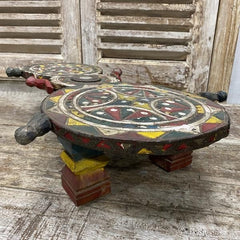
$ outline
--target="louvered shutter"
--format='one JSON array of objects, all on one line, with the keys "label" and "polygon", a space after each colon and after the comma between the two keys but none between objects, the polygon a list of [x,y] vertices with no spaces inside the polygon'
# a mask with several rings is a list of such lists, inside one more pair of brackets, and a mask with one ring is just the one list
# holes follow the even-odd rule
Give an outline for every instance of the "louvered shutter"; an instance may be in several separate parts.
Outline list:
[{"label": "louvered shutter", "polygon": [[[83,59],[89,63],[97,62],[105,71],[110,71],[111,68],[116,67],[122,68],[124,81],[143,84],[148,83],[157,83],[181,89],[189,89],[193,92],[196,88],[196,82],[200,81],[198,88],[202,88],[203,81],[196,69],[199,65],[203,68],[202,64],[208,64],[209,69],[211,55],[207,57],[207,61],[200,59],[202,54],[206,54],[211,53],[214,32],[217,12],[218,0],[129,0],[96,0],[95,6],[88,7],[82,11],[86,11],[95,8],[96,22],[96,29],[92,28],[96,33],[96,41],[91,45],[90,41],[85,41],[86,49],[91,48],[95,48],[96,52],[95,57],[84,57],[86,54],[83,53]],[[206,23],[206,14],[211,6],[212,22]],[[84,32],[83,38],[89,38],[88,32]],[[203,88],[206,88],[206,76],[204,76],[204,84]],[[84,15],[89,19],[94,17],[93,13],[88,16]],[[198,79],[194,83],[190,83],[194,77]],[[86,19],[82,18],[83,28]],[[203,24],[207,29],[204,30]],[[196,74],[192,76],[195,70]]]},{"label": "louvered shutter", "polygon": [[[78,19],[77,24],[79,21],[79,9],[77,13],[74,4],[78,6],[77,1],[57,0],[43,1],[45,0],[26,1],[28,0],[12,1],[0,0],[0,73],[3,75],[7,66],[17,66],[39,62],[55,62],[71,60],[80,62],[80,44],[77,43],[76,34],[79,34],[75,28],[73,34],[70,29],[74,28],[70,25],[76,23],[71,19],[75,18]],[[73,56],[68,57],[72,51],[70,50],[73,49]],[[75,46],[71,45],[74,40]],[[71,14],[68,13],[72,10]]]}]

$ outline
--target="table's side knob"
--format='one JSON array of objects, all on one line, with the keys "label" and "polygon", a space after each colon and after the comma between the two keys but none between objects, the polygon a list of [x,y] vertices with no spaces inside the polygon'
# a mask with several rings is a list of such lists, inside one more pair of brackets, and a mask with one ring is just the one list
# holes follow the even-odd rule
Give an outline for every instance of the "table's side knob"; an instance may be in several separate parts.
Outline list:
[{"label": "table's side knob", "polygon": [[6,69],[6,73],[8,77],[21,77],[23,73],[23,71],[22,70],[18,68],[13,68],[9,67]]},{"label": "table's side knob", "polygon": [[199,95],[208,99],[212,101],[216,101],[221,102],[226,101],[227,97],[227,93],[223,91],[218,91],[217,93],[207,92],[200,92]]},{"label": "table's side knob", "polygon": [[18,143],[22,145],[24,145],[28,144],[33,141],[36,137],[41,136],[42,136],[48,132],[52,129],[52,125],[50,120],[45,113],[38,113],[33,116],[33,117],[27,124],[26,126],[23,126],[19,128],[15,131],[15,138]]},{"label": "table's side knob", "polygon": [[122,70],[119,68],[114,68],[110,74],[110,76],[115,77],[117,80],[121,82],[122,81],[121,77],[122,73]]}]

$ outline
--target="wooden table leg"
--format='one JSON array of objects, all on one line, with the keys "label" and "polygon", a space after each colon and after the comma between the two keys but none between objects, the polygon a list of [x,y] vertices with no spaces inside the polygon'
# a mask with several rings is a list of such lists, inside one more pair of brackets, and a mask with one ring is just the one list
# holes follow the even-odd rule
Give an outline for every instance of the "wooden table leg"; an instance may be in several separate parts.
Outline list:
[{"label": "wooden table leg", "polygon": [[[105,155],[100,155],[96,151],[89,149],[83,149],[80,146],[79,149],[84,150],[84,158],[80,151],[78,155],[74,150],[74,154],[70,154],[64,150],[61,154],[61,158],[65,164],[66,164],[62,170],[62,186],[76,206],[82,205],[95,199],[105,195],[111,192],[110,178],[105,169],[103,168],[108,164],[108,160]],[[75,151],[77,148],[75,145],[74,147]]]},{"label": "wooden table leg", "polygon": [[186,153],[181,153],[174,155],[158,156],[154,155],[150,155],[150,160],[155,164],[163,169],[168,172],[177,170],[185,167],[191,164],[192,162],[192,152],[184,152]]}]

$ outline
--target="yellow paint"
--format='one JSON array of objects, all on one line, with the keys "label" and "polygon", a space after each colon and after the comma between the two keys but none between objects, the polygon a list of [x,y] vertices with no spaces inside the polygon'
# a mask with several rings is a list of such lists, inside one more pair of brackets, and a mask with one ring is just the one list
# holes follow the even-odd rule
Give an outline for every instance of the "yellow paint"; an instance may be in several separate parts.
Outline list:
[{"label": "yellow paint", "polygon": [[71,111],[72,113],[73,114],[78,117],[83,118],[84,116],[84,114],[80,114],[77,110],[73,110]]},{"label": "yellow paint", "polygon": [[201,105],[197,105],[196,108],[198,113],[199,113],[203,114],[204,112],[204,110],[202,106]]},{"label": "yellow paint", "polygon": [[207,119],[209,120],[205,122],[207,123],[222,123],[222,120],[219,119],[213,116],[209,119]]},{"label": "yellow paint", "polygon": [[99,89],[104,88],[113,88],[113,85],[107,84],[102,84],[98,86]]},{"label": "yellow paint", "polygon": [[74,91],[73,90],[73,89],[66,89],[64,90],[66,94],[67,93]]},{"label": "yellow paint", "polygon": [[81,159],[81,160],[76,162],[73,160],[71,158],[65,151],[62,151],[61,156],[61,158],[63,161],[72,172],[76,175],[84,174],[89,173],[95,171],[104,167],[108,164],[109,160],[103,155],[91,159],[85,158]]},{"label": "yellow paint", "polygon": [[49,99],[53,102],[57,103],[61,97],[62,96],[54,96],[56,97],[52,97]]},{"label": "yellow paint", "polygon": [[160,92],[164,93],[168,93],[170,91],[166,90],[160,89],[159,88]]},{"label": "yellow paint", "polygon": [[154,139],[159,137],[165,134],[165,132],[159,131],[157,132],[138,132],[138,134],[148,138],[150,138]]},{"label": "yellow paint", "polygon": [[150,108],[149,104],[145,103],[138,102],[134,102],[134,104],[133,105],[137,107],[140,107],[146,109],[151,110],[151,106]]},{"label": "yellow paint", "polygon": [[141,149],[138,153],[139,154],[152,154],[152,151],[145,148]]},{"label": "yellow paint", "polygon": [[136,97],[132,96],[122,95],[124,94],[118,94],[118,98],[121,100],[125,100],[132,101],[136,100]]},{"label": "yellow paint", "polygon": [[73,119],[72,118],[68,118],[67,123],[68,126],[79,126],[88,125],[86,124],[81,122]]}]

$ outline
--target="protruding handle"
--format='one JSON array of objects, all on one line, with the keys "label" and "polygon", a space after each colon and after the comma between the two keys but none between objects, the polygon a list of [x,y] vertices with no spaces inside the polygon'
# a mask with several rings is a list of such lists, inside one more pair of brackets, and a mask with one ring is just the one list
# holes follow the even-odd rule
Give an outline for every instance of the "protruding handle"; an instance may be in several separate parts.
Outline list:
[{"label": "protruding handle", "polygon": [[33,116],[33,117],[27,124],[26,126],[23,126],[19,128],[15,131],[15,138],[18,143],[22,145],[24,145],[28,144],[33,141],[36,137],[44,135],[52,129],[52,125],[50,120],[45,113],[38,113]]},{"label": "protruding handle", "polygon": [[6,73],[8,77],[21,77],[23,73],[23,71],[22,70],[18,68],[13,68],[9,67],[6,69]]},{"label": "protruding handle", "polygon": [[55,90],[53,86],[49,80],[47,79],[38,79],[33,76],[31,76],[26,79],[26,84],[31,87],[35,87],[34,86],[40,89],[43,89],[47,91],[47,93],[51,93]]},{"label": "protruding handle", "polygon": [[121,77],[122,73],[122,70],[119,68],[115,68],[115,70],[114,68],[110,74],[110,76],[114,77],[121,82],[122,81]]},{"label": "protruding handle", "polygon": [[216,93],[208,92],[200,92],[199,95],[203,97],[208,98],[209,100],[221,102],[225,101],[227,98],[227,93],[223,91],[220,91]]}]

